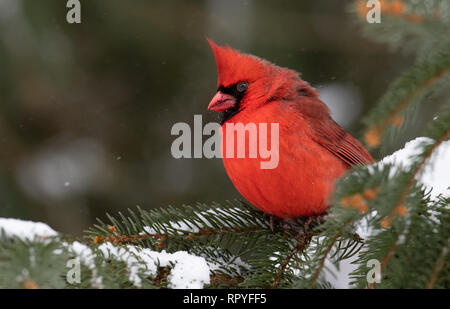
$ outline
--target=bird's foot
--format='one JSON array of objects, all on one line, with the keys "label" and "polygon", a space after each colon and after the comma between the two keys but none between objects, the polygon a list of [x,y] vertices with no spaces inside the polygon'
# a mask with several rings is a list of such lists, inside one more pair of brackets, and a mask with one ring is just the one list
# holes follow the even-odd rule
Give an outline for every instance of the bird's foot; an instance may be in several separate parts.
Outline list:
[{"label": "bird's foot", "polygon": [[272,232],[274,232],[278,229],[288,232],[292,232],[296,235],[307,234],[311,232],[314,228],[322,223],[326,213],[321,213],[323,214],[308,216],[310,217],[285,218],[284,219],[271,215],[266,215],[269,219],[269,225]]},{"label": "bird's foot", "polygon": [[[307,217],[307,218],[304,223],[304,227],[305,231],[315,227],[319,225],[324,222],[324,219],[327,213],[325,211],[324,213]],[[314,226],[311,226],[312,225]]]},{"label": "bird's foot", "polygon": [[279,224],[282,220],[282,219],[278,217],[271,214],[264,213],[266,214],[263,215],[269,219],[269,226],[270,230],[274,233],[276,228],[276,225],[280,225]]}]

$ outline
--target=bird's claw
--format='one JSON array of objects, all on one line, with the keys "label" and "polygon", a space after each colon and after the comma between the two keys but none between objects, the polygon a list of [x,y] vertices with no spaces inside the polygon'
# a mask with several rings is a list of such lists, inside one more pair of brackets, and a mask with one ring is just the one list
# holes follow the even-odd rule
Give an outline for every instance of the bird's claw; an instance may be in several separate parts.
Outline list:
[{"label": "bird's claw", "polygon": [[266,214],[263,215],[269,219],[269,227],[270,229],[274,234],[275,230],[275,224],[281,219],[273,215],[269,214],[264,213]]},{"label": "bird's claw", "polygon": [[[320,225],[323,221],[324,216],[325,217],[326,213],[322,213],[322,214],[310,216],[306,218],[305,217],[291,218],[286,218],[282,219],[270,214],[266,214],[269,220],[269,227],[271,231],[275,233],[277,227],[281,229],[281,230],[289,232],[293,232],[297,235],[306,234],[310,232],[316,225]],[[314,226],[310,226],[314,223]]]}]

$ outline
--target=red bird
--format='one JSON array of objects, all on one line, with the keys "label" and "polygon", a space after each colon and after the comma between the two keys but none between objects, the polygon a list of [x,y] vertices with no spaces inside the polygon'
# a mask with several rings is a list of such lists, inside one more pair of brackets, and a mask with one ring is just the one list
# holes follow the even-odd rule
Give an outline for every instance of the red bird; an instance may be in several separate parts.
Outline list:
[{"label": "red bird", "polygon": [[[323,213],[329,205],[329,199],[334,187],[332,183],[353,165],[370,163],[374,160],[365,148],[331,118],[329,109],[319,98],[317,92],[306,82],[301,79],[299,73],[289,69],[280,67],[258,57],[242,53],[227,46],[221,47],[208,40],[215,57],[218,74],[218,89],[207,109],[221,112],[222,120],[222,150],[224,166],[231,180],[239,192],[252,204],[266,213],[282,218],[294,218],[300,216],[310,216]],[[278,165],[272,169],[262,169],[260,164],[266,160],[259,155],[255,158],[247,157],[243,158],[229,157],[225,156],[226,140],[230,137],[225,128],[228,123],[248,125],[246,124],[279,123],[279,138]],[[246,146],[249,146],[249,133],[245,137]],[[271,140],[269,128],[266,143]],[[250,152],[246,147],[246,156]],[[237,139],[235,135],[235,146]]]}]

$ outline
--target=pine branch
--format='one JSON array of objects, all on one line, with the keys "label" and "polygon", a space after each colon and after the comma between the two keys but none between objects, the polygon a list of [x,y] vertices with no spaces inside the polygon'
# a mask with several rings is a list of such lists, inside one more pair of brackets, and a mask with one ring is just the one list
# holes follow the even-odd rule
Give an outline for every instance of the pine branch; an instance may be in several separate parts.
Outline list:
[{"label": "pine branch", "polygon": [[300,253],[304,252],[305,249],[309,244],[313,236],[311,233],[305,235],[301,235],[298,237],[298,243],[291,251],[281,266],[279,271],[277,275],[274,280],[274,282],[272,286],[272,288],[278,288],[280,282],[287,268],[294,256]]},{"label": "pine branch", "polygon": [[[89,231],[93,240],[96,244],[111,242],[117,245],[132,244],[155,250],[160,250],[164,249],[169,251],[186,250],[204,257],[211,262],[218,259],[229,260],[240,258],[251,267],[245,270],[246,278],[242,280],[230,269],[219,270],[219,274],[214,275],[214,284],[219,284],[220,280],[225,278],[224,283],[232,276],[234,283],[239,282],[239,286],[248,287],[275,286],[286,285],[292,282],[293,271],[291,258],[285,259],[293,249],[294,255],[307,246],[310,239],[316,233],[313,229],[302,237],[298,237],[294,234],[284,230],[274,233],[269,228],[269,223],[263,213],[244,203],[238,202],[222,206],[216,203],[212,206],[199,204],[195,206],[170,207],[149,211],[138,209],[137,213],[130,211],[130,216],[119,215],[120,221],[108,215],[109,223],[105,223],[99,220],[99,224]],[[205,246],[211,249],[204,251]],[[215,256],[210,251],[215,251]],[[299,224],[303,225],[300,219]]]},{"label": "pine branch", "polygon": [[310,287],[314,287],[318,278],[320,274],[323,269],[325,261],[328,255],[333,247],[336,243],[339,237],[341,237],[343,229],[351,222],[351,219],[348,219],[343,225],[342,227],[336,235],[332,240],[326,249],[324,253],[320,259],[319,265],[315,271],[311,279]]},{"label": "pine branch", "polygon": [[439,46],[443,46],[448,45],[449,41],[448,37],[436,34],[448,32],[450,22],[450,8],[448,1],[438,1],[428,2],[409,0],[383,0],[381,3],[381,23],[377,23],[371,24],[367,22],[366,17],[370,9],[366,6],[367,0],[355,0],[349,7],[349,11],[355,14],[358,18],[357,20],[365,35],[375,41],[382,43],[387,43],[393,50],[401,50],[405,52],[415,54],[420,57],[426,57],[429,52]]},{"label": "pine branch", "polygon": [[446,262],[446,258],[450,250],[450,238],[448,238],[447,244],[442,250],[441,254],[436,262],[429,280],[426,286],[427,290],[433,288],[437,280],[440,273],[444,267],[444,266]]},{"label": "pine branch", "polygon": [[369,146],[374,148],[380,146],[382,138],[387,128],[399,127],[403,124],[404,116],[403,111],[420,102],[425,95],[433,90],[436,90],[438,85],[449,82],[450,62],[450,54],[447,49],[434,53],[434,56],[424,60],[419,60],[417,64],[411,69],[405,73],[392,84],[371,113],[365,120],[369,127],[364,136],[365,141]]}]

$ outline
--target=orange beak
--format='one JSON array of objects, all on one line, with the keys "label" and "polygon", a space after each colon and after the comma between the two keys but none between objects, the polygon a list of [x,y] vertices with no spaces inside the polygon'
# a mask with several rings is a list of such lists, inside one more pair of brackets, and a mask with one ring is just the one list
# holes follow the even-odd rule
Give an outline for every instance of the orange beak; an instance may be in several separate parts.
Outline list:
[{"label": "orange beak", "polygon": [[225,111],[236,106],[236,98],[231,95],[223,93],[219,90],[212,99],[208,106],[209,111],[210,110],[217,111]]}]

